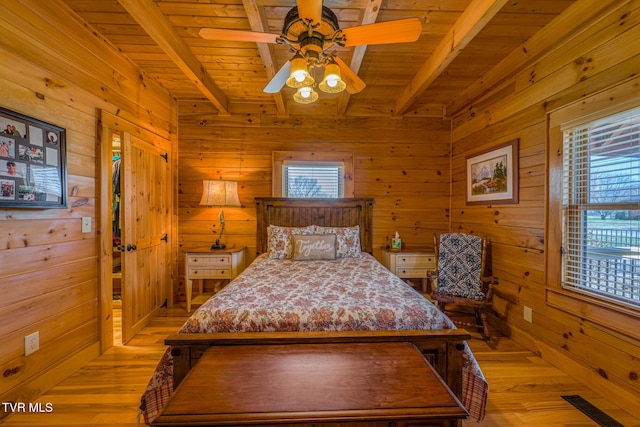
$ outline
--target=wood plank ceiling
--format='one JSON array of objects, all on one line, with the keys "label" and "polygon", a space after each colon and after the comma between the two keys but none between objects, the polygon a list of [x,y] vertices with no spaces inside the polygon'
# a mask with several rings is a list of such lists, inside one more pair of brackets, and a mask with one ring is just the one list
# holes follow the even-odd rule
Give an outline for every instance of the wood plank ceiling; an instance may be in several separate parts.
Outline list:
[{"label": "wood plank ceiling", "polygon": [[320,94],[319,101],[304,106],[293,101],[294,90],[286,87],[278,94],[265,94],[262,89],[293,54],[287,46],[261,43],[204,40],[198,33],[204,27],[265,32],[280,34],[286,14],[296,4],[294,0],[65,0],[69,7],[95,30],[181,101],[197,102],[208,101],[222,116],[254,110],[283,116],[299,114],[310,115],[390,116],[395,115],[434,116],[451,115],[468,97],[468,88],[479,81],[486,72],[505,59],[516,49],[525,49],[527,40],[572,4],[575,0],[348,0],[324,0],[324,5],[335,11],[341,28],[418,16],[424,26],[419,40],[412,43],[361,46],[338,49],[338,56],[349,65],[368,86],[360,93]]}]

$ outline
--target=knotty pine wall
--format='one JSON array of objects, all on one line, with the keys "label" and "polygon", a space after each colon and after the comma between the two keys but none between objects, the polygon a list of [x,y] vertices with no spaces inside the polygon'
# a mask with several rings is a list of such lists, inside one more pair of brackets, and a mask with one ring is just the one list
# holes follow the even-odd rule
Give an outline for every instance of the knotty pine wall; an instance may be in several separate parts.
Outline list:
[{"label": "knotty pine wall", "polygon": [[[561,23],[547,27],[516,56],[490,72],[489,76],[509,76],[499,84],[500,89],[487,94],[482,101],[472,105],[462,105],[453,121],[451,229],[487,235],[491,243],[490,262],[493,274],[501,280],[493,300],[497,315],[491,319],[502,331],[602,393],[612,396],[631,413],[638,417],[640,396],[640,321],[637,316],[624,316],[568,298],[566,311],[551,307],[547,302],[547,285],[545,277],[546,238],[547,152],[547,114],[553,110],[623,84],[638,97],[640,93],[640,43],[640,1],[611,2],[605,12],[589,18],[590,10],[579,13],[587,21],[574,23],[578,30],[563,39]],[[513,205],[466,206],[465,201],[465,157],[479,150],[489,148],[515,138],[520,140],[519,164],[520,203]],[[533,323],[524,322],[522,309],[525,305],[533,309]],[[550,43],[539,56],[538,49],[546,43]],[[615,97],[603,96],[610,103],[616,103]]]},{"label": "knotty pine wall", "polygon": [[431,117],[409,118],[349,118],[298,116],[294,118],[277,118],[271,110],[259,115],[248,113],[225,117],[202,112],[208,108],[206,104],[179,103],[179,178],[178,182],[179,224],[179,299],[184,300],[184,251],[208,250],[219,232],[218,208],[199,206],[203,179],[238,180],[241,208],[225,208],[226,227],[223,240],[230,246],[248,246],[248,262],[256,257],[256,222],[254,197],[272,196],[272,151],[299,151],[308,152],[337,151],[354,153],[355,197],[371,197],[375,198],[373,226],[374,255],[380,259],[381,247],[390,243],[391,236],[398,230],[405,245],[433,245],[433,233],[447,230],[448,224],[450,159],[450,121]]},{"label": "knotty pine wall", "polygon": [[[0,20],[0,106],[67,128],[68,209],[21,210],[0,209],[0,373],[0,394],[2,401],[30,402],[49,387],[100,353],[101,320],[99,316],[99,285],[97,227],[99,216],[96,200],[98,184],[96,162],[96,112],[98,108],[165,135],[176,134],[176,105],[166,92],[147,79],[129,62],[85,27],[60,1],[3,1]],[[41,350],[24,357],[24,336],[39,330]],[[92,217],[92,233],[81,235],[81,217]]]}]

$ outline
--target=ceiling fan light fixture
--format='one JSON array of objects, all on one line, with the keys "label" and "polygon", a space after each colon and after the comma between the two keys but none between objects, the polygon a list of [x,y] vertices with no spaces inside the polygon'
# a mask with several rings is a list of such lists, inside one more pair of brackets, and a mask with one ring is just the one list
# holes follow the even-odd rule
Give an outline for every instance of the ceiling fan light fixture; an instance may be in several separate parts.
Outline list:
[{"label": "ceiling fan light fixture", "polygon": [[308,69],[307,62],[303,56],[297,54],[290,60],[290,75],[286,82],[287,86],[294,88],[311,87],[314,83],[314,79],[310,74]]},{"label": "ceiling fan light fixture", "polygon": [[319,84],[319,88],[324,92],[329,93],[338,93],[343,91],[346,87],[346,83],[342,80],[341,75],[340,66],[333,60],[325,66],[325,72],[323,81]]},{"label": "ceiling fan light fixture", "polygon": [[319,96],[317,92],[313,90],[313,88],[309,86],[305,86],[307,87],[302,87],[297,90],[293,97],[294,101],[303,104],[309,104],[315,102]]},{"label": "ceiling fan light fixture", "polygon": [[[208,40],[214,40],[279,44],[289,46],[290,50],[296,53],[293,59],[288,61],[273,75],[263,91],[269,94],[276,94],[286,85],[295,89],[316,86],[314,68],[327,67],[324,80],[317,85],[323,92],[337,93],[346,89],[351,95],[359,93],[366,87],[365,82],[342,60],[329,50],[336,46],[349,48],[357,46],[413,42],[419,39],[423,31],[423,24],[420,18],[414,17],[340,28],[337,15],[330,9],[323,5],[323,0],[295,0],[296,6],[290,9],[285,18],[283,27],[280,35],[262,32],[213,28],[202,28],[199,32],[200,36]],[[344,79],[337,73],[330,72],[333,62],[337,62],[340,72],[344,75]],[[272,62],[270,57],[265,63]],[[334,2],[340,4],[344,2]]]}]

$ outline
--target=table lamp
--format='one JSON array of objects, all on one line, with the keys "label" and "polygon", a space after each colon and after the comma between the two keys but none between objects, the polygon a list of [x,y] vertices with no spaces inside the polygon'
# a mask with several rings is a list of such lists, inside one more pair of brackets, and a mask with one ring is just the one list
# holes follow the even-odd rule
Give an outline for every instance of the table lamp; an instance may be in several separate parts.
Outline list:
[{"label": "table lamp", "polygon": [[223,206],[241,206],[238,195],[236,181],[210,180],[203,180],[203,191],[200,205],[211,206],[220,206],[219,219],[221,226],[221,230],[219,235],[215,242],[211,247],[212,250],[219,249],[225,249],[226,245],[220,242],[224,232],[225,224]]}]

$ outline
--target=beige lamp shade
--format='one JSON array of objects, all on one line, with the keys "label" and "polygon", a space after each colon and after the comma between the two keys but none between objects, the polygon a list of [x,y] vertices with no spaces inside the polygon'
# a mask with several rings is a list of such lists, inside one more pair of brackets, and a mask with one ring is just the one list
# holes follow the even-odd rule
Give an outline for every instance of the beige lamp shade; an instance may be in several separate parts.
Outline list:
[{"label": "beige lamp shade", "polygon": [[237,190],[237,181],[207,180],[203,180],[203,190],[202,197],[200,201],[200,205],[213,206],[241,206]]}]

